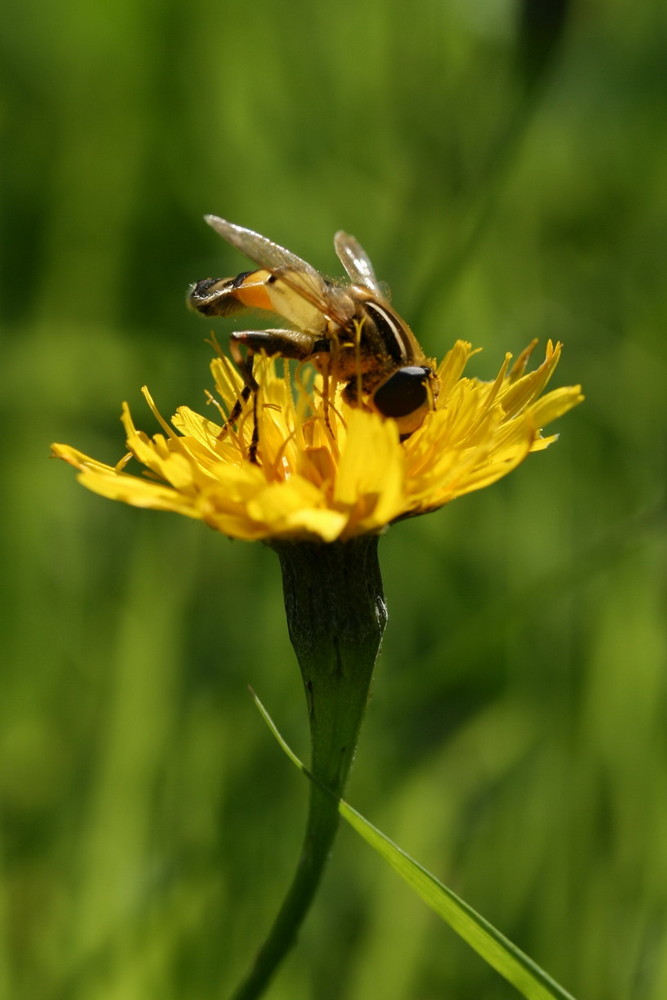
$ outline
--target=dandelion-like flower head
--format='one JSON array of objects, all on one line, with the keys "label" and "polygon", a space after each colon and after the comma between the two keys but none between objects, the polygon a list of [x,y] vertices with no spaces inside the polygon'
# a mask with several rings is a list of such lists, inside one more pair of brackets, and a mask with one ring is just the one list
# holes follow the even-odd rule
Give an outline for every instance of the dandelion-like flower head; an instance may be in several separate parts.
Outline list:
[{"label": "dandelion-like flower head", "polygon": [[[396,423],[362,406],[349,406],[334,379],[325,387],[321,375],[281,360],[256,357],[254,375],[260,387],[256,399],[243,400],[239,418],[231,425],[227,417],[242,397],[243,380],[222,353],[211,362],[216,395],[209,397],[218,419],[210,419],[182,405],[167,424],[146,388],[143,392],[163,432],[150,436],[136,428],[126,403],[122,415],[129,452],[116,466],[105,465],[67,445],[55,444],[52,452],[78,469],[80,482],[95,493],[136,506],[174,511],[203,521],[223,534],[240,539],[299,539],[329,542],[380,532],[393,521],[431,511],[464,494],[485,487],[509,473],[532,452],[546,448],[556,436],[543,437],[540,430],[582,400],[579,386],[543,392],[560,358],[561,345],[548,343],[544,361],[533,371],[525,372],[534,342],[512,364],[508,354],[495,380],[487,382],[462,375],[473,350],[468,342],[458,341],[438,366],[439,393],[432,409],[415,432],[402,441]],[[256,415],[258,443],[256,462],[250,458]],[[127,472],[131,458],[145,467],[142,475]]]}]

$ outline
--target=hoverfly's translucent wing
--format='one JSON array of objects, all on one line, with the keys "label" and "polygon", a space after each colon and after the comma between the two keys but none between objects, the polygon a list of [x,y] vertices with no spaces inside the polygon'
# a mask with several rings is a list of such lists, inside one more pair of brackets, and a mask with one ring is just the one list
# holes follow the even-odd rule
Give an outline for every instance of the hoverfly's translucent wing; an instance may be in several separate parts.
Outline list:
[{"label": "hoverfly's translucent wing", "polygon": [[226,241],[263,268],[274,270],[290,269],[309,276],[315,281],[321,283],[323,280],[319,273],[311,265],[291,252],[258,233],[210,214],[204,216],[206,222]]},{"label": "hoverfly's translucent wing", "polygon": [[373,267],[367,254],[356,239],[356,238],[342,231],[338,231],[334,237],[334,246],[338,256],[353,284],[360,285],[372,292],[381,299],[386,297],[386,289],[381,285],[376,276]]},{"label": "hoverfly's translucent wing", "polygon": [[[274,274],[292,290],[317,309],[321,314],[343,325],[348,317],[337,307],[335,286],[331,286],[314,267],[290,251],[258,233],[222,219],[214,215],[205,215],[205,221],[225,240],[253,261]],[[274,294],[280,294],[279,288],[274,288]],[[290,318],[289,313],[281,313]]]}]

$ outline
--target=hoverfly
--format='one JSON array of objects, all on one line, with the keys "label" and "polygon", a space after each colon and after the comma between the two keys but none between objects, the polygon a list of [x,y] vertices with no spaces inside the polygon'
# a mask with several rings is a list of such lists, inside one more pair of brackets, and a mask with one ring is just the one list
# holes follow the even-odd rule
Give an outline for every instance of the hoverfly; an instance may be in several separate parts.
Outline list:
[{"label": "hoverfly", "polygon": [[[263,351],[266,355],[311,362],[326,380],[330,378],[344,384],[343,397],[349,405],[364,405],[396,421],[402,438],[418,429],[429,409],[433,408],[439,385],[432,361],[427,358],[406,322],[391,308],[367,255],[355,238],[339,230],[334,237],[334,247],[351,283],[340,285],[325,278],[307,262],[262,235],[209,214],[204,219],[222,237],[261,267],[257,270],[243,272],[232,278],[199,280],[189,291],[188,306],[207,316],[229,316],[247,310],[257,309],[276,314],[289,322],[292,327],[232,332],[230,350],[245,383],[241,398],[230,414],[226,424],[235,423],[251,393],[256,401],[258,386],[252,372],[253,354]],[[249,458],[256,461],[258,431],[256,418]]]}]

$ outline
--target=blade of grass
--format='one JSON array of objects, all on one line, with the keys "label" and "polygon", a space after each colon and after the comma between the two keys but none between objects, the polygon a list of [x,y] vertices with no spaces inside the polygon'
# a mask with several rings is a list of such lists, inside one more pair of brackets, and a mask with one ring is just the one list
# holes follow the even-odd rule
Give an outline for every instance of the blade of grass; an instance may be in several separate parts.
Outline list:
[{"label": "blade of grass", "polygon": [[[528,1000],[574,1000],[573,996],[557,983],[529,957],[469,905],[413,859],[342,799],[338,799],[339,813],[349,824],[415,891],[426,904],[433,910],[472,948],[492,967],[518,990]],[[282,737],[257,695],[250,690],[256,705],[273,735],[292,763],[327,794],[337,799],[328,789],[317,782]]]}]

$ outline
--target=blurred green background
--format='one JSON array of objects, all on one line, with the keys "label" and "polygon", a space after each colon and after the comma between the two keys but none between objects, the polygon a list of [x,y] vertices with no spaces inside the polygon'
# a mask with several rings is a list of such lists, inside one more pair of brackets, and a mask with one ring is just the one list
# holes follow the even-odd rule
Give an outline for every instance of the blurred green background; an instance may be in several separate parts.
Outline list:
[{"label": "blurred green background", "polygon": [[[336,4],[146,0],[22,2],[4,17],[2,363],[4,421],[2,569],[0,996],[16,1000],[206,1000],[225,997],[246,968],[290,877],[305,811],[306,787],[272,741],[245,691],[252,683],[297,751],[308,753],[304,701],[284,622],[278,563],[268,549],[219,537],[198,523],[107,502],[81,489],[66,466],[46,461],[50,441],[66,441],[110,463],[124,454],[119,404],[128,398],[140,426],[154,430],[138,389],[147,382],[165,414],[183,402],[199,409],[209,386],[207,324],[184,310],[184,290],[195,279],[235,273],[246,265],[200,219],[210,211],[265,233],[335,275],[332,235],[341,226],[359,236],[428,351],[440,355],[460,336],[483,348],[471,370],[486,379],[534,336],[566,341],[556,384],[583,383],[587,402],[560,422],[561,441],[498,485],[391,530],[380,545],[390,620],[349,797],[357,807],[516,941],[581,1000],[663,1000],[667,994],[667,742],[665,722],[665,442],[667,194],[666,7],[661,3],[476,0],[341,0]],[[516,994],[436,920],[351,831],[343,829],[320,899],[272,991],[272,1000],[508,1000]]]}]

